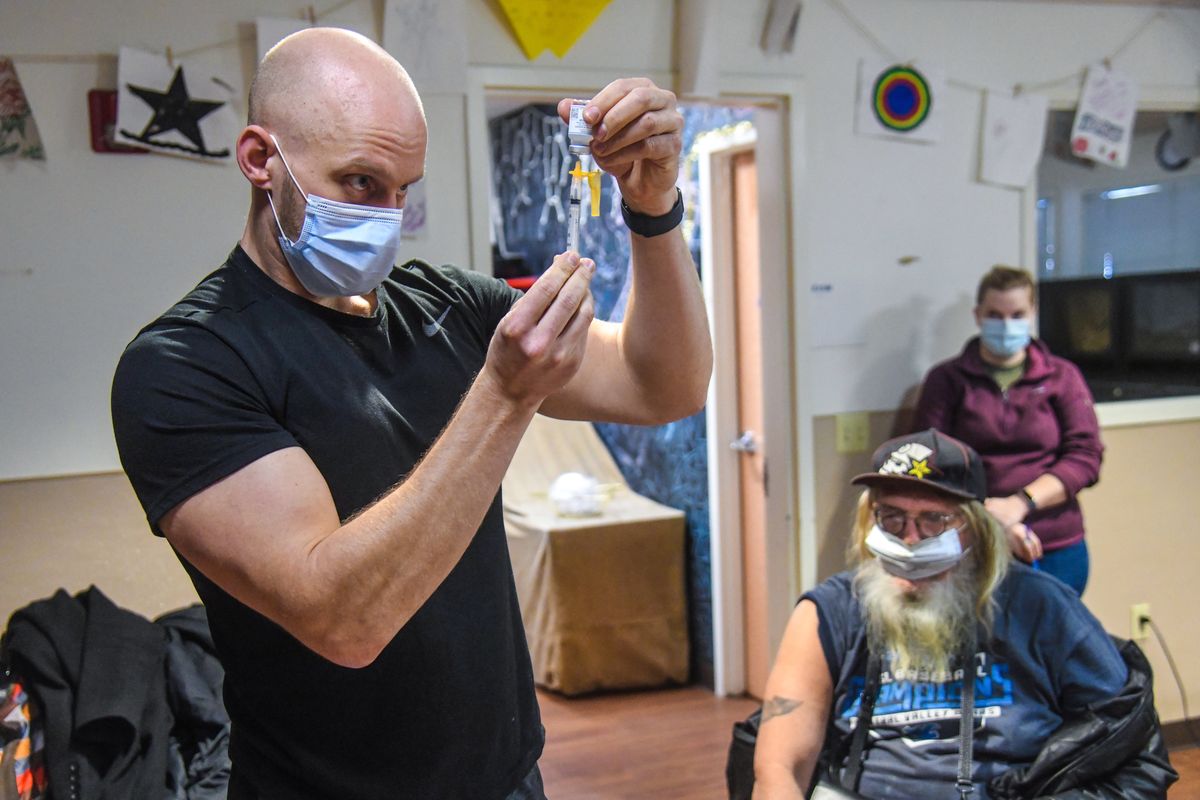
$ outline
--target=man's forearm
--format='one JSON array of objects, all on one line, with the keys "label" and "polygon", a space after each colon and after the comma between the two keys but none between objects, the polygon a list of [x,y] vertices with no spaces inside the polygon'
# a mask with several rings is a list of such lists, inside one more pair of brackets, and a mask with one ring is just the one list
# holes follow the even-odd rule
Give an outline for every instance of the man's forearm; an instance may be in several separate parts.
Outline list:
[{"label": "man's forearm", "polygon": [[788,768],[781,764],[773,764],[756,769],[755,787],[752,800],[803,800],[805,795],[804,788],[799,785],[796,775]]},{"label": "man's forearm", "polygon": [[663,419],[675,419],[693,413],[703,405],[712,368],[712,347],[704,301],[695,265],[682,234],[677,230],[658,236],[645,238],[631,233],[632,267],[632,284],[621,334],[621,349],[632,381]]},{"label": "man's forearm", "polygon": [[305,609],[300,623],[324,628],[311,633],[331,651],[347,655],[337,660],[368,664],[438,587],[460,559],[489,508],[519,442],[535,412],[536,405],[516,403],[494,389],[485,371],[476,379],[443,432],[412,473],[378,501],[317,543],[309,552],[307,579],[320,582],[320,595],[329,599],[324,609]]}]

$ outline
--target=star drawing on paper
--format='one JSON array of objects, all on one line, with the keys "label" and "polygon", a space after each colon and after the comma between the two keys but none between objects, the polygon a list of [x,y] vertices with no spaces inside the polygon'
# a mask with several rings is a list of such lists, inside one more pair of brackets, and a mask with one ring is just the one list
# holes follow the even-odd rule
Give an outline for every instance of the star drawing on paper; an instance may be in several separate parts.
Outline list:
[{"label": "star drawing on paper", "polygon": [[[207,150],[199,124],[201,119],[223,106],[225,102],[218,102],[192,99],[188,94],[182,66],[178,66],[166,92],[127,84],[127,88],[150,106],[155,113],[139,135],[123,129],[121,134],[156,147],[172,148],[214,158],[227,157],[230,152],[228,148],[215,152]],[[194,148],[152,138],[175,129],[193,144]]]},{"label": "star drawing on paper", "polygon": [[909,473],[918,479],[922,479],[931,473],[931,469],[928,467],[927,458],[923,460],[914,460]]}]

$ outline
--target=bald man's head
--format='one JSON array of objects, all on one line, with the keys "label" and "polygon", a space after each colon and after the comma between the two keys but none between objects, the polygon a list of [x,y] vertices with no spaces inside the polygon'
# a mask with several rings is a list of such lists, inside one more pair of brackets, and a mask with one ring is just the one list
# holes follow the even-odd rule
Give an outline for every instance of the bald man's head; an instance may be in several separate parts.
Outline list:
[{"label": "bald man's head", "polygon": [[290,35],[270,49],[258,67],[251,86],[249,100],[249,122],[273,130],[286,130],[309,139],[319,139],[334,133],[371,103],[390,102],[410,104],[423,121],[424,114],[420,99],[406,71],[389,53],[368,38],[351,31],[335,28],[311,28]]}]

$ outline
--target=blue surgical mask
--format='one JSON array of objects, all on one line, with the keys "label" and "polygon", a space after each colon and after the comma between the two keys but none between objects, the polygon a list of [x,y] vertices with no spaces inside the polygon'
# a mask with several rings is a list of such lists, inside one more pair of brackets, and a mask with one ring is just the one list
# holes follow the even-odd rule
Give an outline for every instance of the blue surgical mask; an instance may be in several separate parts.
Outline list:
[{"label": "blue surgical mask", "polygon": [[968,551],[963,549],[957,529],[952,528],[935,537],[923,540],[910,547],[899,538],[874,525],[865,540],[865,546],[878,559],[884,570],[893,575],[911,580],[918,580],[940,574],[957,565]]},{"label": "blue surgical mask", "polygon": [[1026,318],[1001,319],[993,318],[984,318],[981,323],[981,341],[989,352],[1000,357],[1009,358],[1024,350],[1031,343],[1030,320]]},{"label": "blue surgical mask", "polygon": [[[317,297],[364,295],[377,288],[393,269],[401,244],[402,210],[343,203],[307,193],[304,223],[296,241],[289,240],[283,230],[269,192],[268,199],[280,233],[279,240],[282,251],[297,279],[308,292]],[[280,156],[289,175],[299,191],[304,194],[280,149]]]}]

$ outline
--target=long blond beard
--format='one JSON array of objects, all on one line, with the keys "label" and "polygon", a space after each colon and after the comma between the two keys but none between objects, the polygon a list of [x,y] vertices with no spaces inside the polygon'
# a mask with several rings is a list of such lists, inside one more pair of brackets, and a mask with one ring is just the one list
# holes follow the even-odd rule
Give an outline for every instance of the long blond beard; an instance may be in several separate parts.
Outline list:
[{"label": "long blond beard", "polygon": [[962,648],[976,621],[974,612],[977,590],[974,571],[969,560],[963,560],[945,579],[922,582],[916,591],[905,591],[877,560],[871,557],[859,565],[854,580],[865,619],[870,647],[881,655],[892,654],[891,669],[897,677],[911,673],[928,673],[929,680],[949,674],[953,660]]}]

